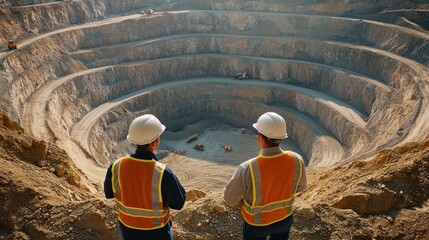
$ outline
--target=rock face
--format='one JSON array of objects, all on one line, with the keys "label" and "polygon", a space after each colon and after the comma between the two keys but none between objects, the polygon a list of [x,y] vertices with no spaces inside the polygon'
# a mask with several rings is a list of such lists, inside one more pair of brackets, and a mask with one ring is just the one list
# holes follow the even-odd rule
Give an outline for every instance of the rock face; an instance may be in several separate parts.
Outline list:
[{"label": "rock face", "polygon": [[[408,133],[425,102],[415,89],[419,87],[419,79],[425,79],[424,68],[414,66],[405,57],[424,63],[426,53],[398,47],[412,42],[415,49],[426,49],[428,42],[419,32],[406,32],[389,25],[374,24],[373,22],[323,16],[282,14],[266,12],[203,11],[170,13],[159,11],[151,16],[132,15],[111,23],[88,24],[51,33],[55,38],[48,41],[37,41],[15,54],[9,54],[4,61],[4,76],[11,81],[11,87],[3,99],[11,114],[31,128],[38,128],[31,116],[37,114],[35,107],[20,107],[39,102],[39,111],[48,105],[45,127],[57,125],[61,126],[50,134],[48,130],[34,130],[34,134],[49,135],[49,139],[74,138],[103,165],[114,157],[108,153],[126,136],[126,127],[137,112],[154,112],[175,131],[187,124],[206,118],[213,118],[237,127],[248,127],[250,122],[265,111],[279,111],[286,117],[289,124],[290,138],[300,145],[310,165],[329,165],[364,154],[371,154],[377,147],[396,144]],[[84,115],[89,118],[96,112],[97,116],[85,130],[87,139],[72,135]],[[187,83],[177,86],[182,80],[215,76],[226,80],[207,80],[186,89],[187,94],[178,98]],[[236,72],[247,71],[255,80],[238,83],[231,78]],[[120,104],[105,109],[94,111],[105,103],[119,100]],[[333,149],[328,161],[321,151],[327,148]],[[30,62],[24,60],[31,52],[38,57]],[[394,34],[396,41],[398,45],[392,45],[390,40]],[[328,140],[318,142],[320,134]],[[41,102],[39,96],[51,95]],[[59,79],[55,84],[51,79]]]}]

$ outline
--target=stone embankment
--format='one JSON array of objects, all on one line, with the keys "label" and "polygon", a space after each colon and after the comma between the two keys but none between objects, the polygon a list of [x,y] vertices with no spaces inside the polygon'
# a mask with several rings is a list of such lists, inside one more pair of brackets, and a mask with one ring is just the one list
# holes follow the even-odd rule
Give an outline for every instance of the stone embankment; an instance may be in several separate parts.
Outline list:
[{"label": "stone embankment", "polygon": [[[269,106],[277,105],[296,110],[314,120],[309,123],[290,111],[284,111],[290,126],[310,125],[302,129],[290,130],[292,139],[300,145],[309,163],[322,163],[325,159],[318,153],[327,146],[317,144],[318,140],[298,133],[305,129],[329,135],[338,142],[332,145],[343,146],[345,151],[334,150],[337,154],[330,164],[373,150],[381,145],[397,143],[408,130],[422,105],[413,79],[424,77],[414,65],[420,64],[405,57],[412,57],[415,52],[392,50],[395,54],[387,51],[389,32],[398,31],[404,44],[412,38],[418,49],[427,44],[426,38],[417,32],[402,31],[394,26],[350,19],[319,16],[253,12],[193,11],[189,12],[159,12],[151,16],[133,15],[130,20],[123,18],[116,21],[84,24],[80,27],[65,28],[50,36],[49,41],[42,39],[36,41],[16,54],[7,55],[4,67],[11,84],[9,101],[16,107],[11,110],[32,129],[33,121],[28,117],[37,115],[34,111],[30,111],[40,95],[52,94],[50,99],[45,99],[43,103],[49,110],[43,129],[49,129],[50,124],[61,125],[61,131],[41,130],[52,139],[62,139],[74,131],[72,127],[94,108],[111,101],[125,103],[97,113],[98,124],[92,123],[85,130],[89,139],[78,139],[83,148],[104,164],[113,157],[107,154],[114,145],[126,135],[124,126],[140,111],[155,111],[165,122],[203,112],[224,117],[218,120],[239,127],[245,127]],[[208,76],[231,78],[230,90],[226,91],[215,84],[188,93],[189,97],[205,99],[198,101],[178,101],[189,110],[173,114],[170,110],[166,114],[158,107],[152,108],[150,102],[166,106],[176,104],[183,88],[177,87],[171,88],[169,95],[163,96],[163,87],[182,79],[201,78]],[[235,98],[233,89],[241,88],[243,93],[253,84],[236,84],[230,76],[244,70],[264,84],[257,84],[256,96],[244,94],[239,96],[244,102],[251,103],[245,112],[231,101],[224,101],[214,107],[206,105],[216,101],[216,95],[224,99]],[[40,60],[33,62],[23,61],[30,52],[36,53]],[[61,83],[44,90],[43,85],[49,85],[54,75]],[[254,112],[249,112],[255,105],[261,103],[266,106]],[[383,27],[388,34],[376,36],[375,31]],[[228,113],[242,113],[240,118],[228,117]],[[272,25],[269,31],[261,32],[264,25]],[[304,31],[300,25],[305,19],[307,27]],[[242,122],[234,122],[228,119],[248,119]],[[278,82],[284,84],[273,87],[271,82]],[[153,86],[150,94],[141,94]],[[357,36],[351,34],[357,31],[365,34]],[[210,96],[203,94],[210,88]],[[43,112],[45,108],[40,104],[39,109]],[[107,114],[111,109],[114,114]]]}]

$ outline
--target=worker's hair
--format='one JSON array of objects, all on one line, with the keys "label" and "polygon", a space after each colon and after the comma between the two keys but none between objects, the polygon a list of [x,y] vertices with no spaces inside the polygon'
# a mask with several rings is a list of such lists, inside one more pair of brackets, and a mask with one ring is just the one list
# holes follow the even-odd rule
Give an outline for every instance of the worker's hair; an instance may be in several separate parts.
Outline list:
[{"label": "worker's hair", "polygon": [[146,144],[144,145],[137,145],[136,148],[140,150],[148,150],[148,148],[150,144]]},{"label": "worker's hair", "polygon": [[136,145],[137,149],[144,150],[148,150],[150,145],[154,142],[157,141],[159,141],[159,138],[156,139],[150,143],[149,144],[141,145]]},{"label": "worker's hair", "polygon": [[269,146],[267,147],[275,147],[279,146],[282,140],[283,139],[273,139],[269,138],[264,135],[260,133],[258,133],[262,138],[264,142]]}]

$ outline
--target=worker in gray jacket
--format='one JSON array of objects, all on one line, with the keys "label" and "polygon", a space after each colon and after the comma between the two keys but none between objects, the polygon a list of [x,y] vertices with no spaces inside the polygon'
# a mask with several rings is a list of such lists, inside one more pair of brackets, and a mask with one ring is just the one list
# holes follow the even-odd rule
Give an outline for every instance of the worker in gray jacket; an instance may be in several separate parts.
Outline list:
[{"label": "worker in gray jacket", "polygon": [[257,122],[252,126],[258,131],[257,138],[260,151],[258,156],[243,163],[236,168],[235,172],[224,190],[224,200],[228,206],[240,206],[243,219],[244,219],[243,230],[243,240],[265,240],[267,236],[270,236],[270,240],[283,240],[288,239],[290,229],[293,223],[293,205],[296,192],[304,190],[307,183],[304,163],[301,156],[295,152],[282,150],[279,145],[283,139],[287,138],[287,129],[285,120],[279,114],[272,112],[267,112],[260,116]]}]

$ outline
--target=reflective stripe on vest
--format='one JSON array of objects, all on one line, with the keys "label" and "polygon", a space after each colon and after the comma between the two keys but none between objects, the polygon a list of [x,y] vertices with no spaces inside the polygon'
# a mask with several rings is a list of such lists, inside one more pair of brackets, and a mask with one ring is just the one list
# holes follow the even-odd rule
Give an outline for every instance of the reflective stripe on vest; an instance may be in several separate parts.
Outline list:
[{"label": "reflective stripe on vest", "polygon": [[166,166],[154,160],[146,160],[138,159],[128,156],[117,160],[113,163],[112,170],[112,180],[114,196],[118,204],[118,219],[126,226],[133,229],[150,230],[163,227],[169,220],[169,208],[164,209],[162,200],[161,185],[162,179]]},{"label": "reflective stripe on vest", "polygon": [[[285,152],[282,154],[267,157],[265,156],[260,156],[248,162],[252,183],[252,202],[251,204],[244,200],[242,206],[242,216],[247,223],[257,226],[265,226],[282,220],[291,215],[293,211],[293,206],[295,195],[301,179],[303,168],[300,156],[292,152]],[[278,171],[276,175],[269,172],[263,172],[261,171]]]}]

